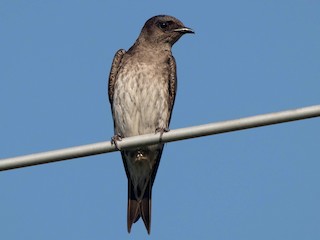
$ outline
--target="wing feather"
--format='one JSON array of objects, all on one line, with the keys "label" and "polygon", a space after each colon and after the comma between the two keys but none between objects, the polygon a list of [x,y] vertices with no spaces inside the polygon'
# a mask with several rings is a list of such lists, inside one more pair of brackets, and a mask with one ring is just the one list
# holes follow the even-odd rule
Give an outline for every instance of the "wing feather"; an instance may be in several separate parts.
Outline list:
[{"label": "wing feather", "polygon": [[168,60],[169,68],[169,112],[168,125],[169,125],[171,118],[173,108],[175,100],[177,88],[177,78],[176,67],[176,63],[175,59],[171,54]]},{"label": "wing feather", "polygon": [[108,94],[110,103],[112,108],[113,103],[114,89],[115,84],[117,77],[117,75],[121,66],[121,62],[126,51],[123,49],[121,49],[117,51],[113,59],[109,76],[108,87]]}]

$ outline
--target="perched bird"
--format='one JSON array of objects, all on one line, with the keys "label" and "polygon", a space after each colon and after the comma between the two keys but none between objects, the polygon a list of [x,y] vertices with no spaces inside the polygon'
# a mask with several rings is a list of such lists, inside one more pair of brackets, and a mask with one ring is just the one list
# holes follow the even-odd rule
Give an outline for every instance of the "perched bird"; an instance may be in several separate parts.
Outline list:
[{"label": "perched bird", "polygon": [[[159,15],[151,18],[145,23],[139,36],[132,47],[127,52],[122,49],[118,50],[114,57],[109,77],[108,88],[108,92],[114,123],[114,130],[115,134],[112,139],[115,144],[122,138],[144,134],[160,132],[161,136],[168,129],[177,89],[176,64],[170,48],[180,37],[186,33],[194,33],[192,29],[185,27],[182,22],[171,16],[163,15]],[[154,145],[127,150],[121,150],[122,158],[128,180],[128,199],[127,222],[128,232],[130,233],[132,224],[136,222],[141,217],[149,234],[150,234],[151,214],[151,193],[164,145],[160,143]]]}]

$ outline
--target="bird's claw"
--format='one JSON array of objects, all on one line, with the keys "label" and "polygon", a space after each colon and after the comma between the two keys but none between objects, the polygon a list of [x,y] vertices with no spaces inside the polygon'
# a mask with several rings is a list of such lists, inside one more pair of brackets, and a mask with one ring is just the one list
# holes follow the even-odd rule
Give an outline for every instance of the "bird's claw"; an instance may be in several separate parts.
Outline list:
[{"label": "bird's claw", "polygon": [[121,150],[118,145],[117,143],[118,141],[122,141],[122,136],[119,134],[114,135],[111,139],[111,144],[114,144],[116,148],[116,149],[120,151]]},{"label": "bird's claw", "polygon": [[171,130],[169,128],[165,128],[157,127],[155,131],[156,135],[158,133],[160,133],[160,143],[162,141],[162,137],[164,132],[168,132]]}]

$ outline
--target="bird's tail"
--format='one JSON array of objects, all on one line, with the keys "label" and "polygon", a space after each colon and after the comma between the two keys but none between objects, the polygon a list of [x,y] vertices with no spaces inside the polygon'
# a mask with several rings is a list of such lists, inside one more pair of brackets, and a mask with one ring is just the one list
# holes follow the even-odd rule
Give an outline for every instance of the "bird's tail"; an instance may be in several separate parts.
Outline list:
[{"label": "bird's tail", "polygon": [[142,199],[137,199],[134,192],[133,187],[133,185],[129,177],[128,184],[128,201],[127,218],[127,222],[128,232],[130,233],[133,222],[134,223],[138,221],[140,217],[142,218],[146,228],[148,232],[149,235],[150,233],[151,221],[151,194],[152,186],[150,181],[147,185],[144,193]]}]

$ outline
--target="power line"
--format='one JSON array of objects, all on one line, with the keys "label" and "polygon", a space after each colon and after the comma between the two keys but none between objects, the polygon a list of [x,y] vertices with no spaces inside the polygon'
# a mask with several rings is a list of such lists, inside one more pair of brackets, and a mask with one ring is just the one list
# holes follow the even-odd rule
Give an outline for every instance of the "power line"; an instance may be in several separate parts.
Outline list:
[{"label": "power line", "polygon": [[[172,130],[163,134],[162,139],[160,138],[160,134],[149,134],[126,138],[118,142],[117,144],[120,149],[125,149],[154,144],[159,143],[160,140],[164,143],[186,139],[199,137],[252,128],[287,122],[312,118],[320,116],[320,105],[313,106],[279,112],[259,115],[239,119],[220,122]],[[74,147],[51,151],[9,158],[0,160],[0,171],[54,162],[93,155],[116,151],[118,150],[112,145],[110,141],[102,142]]]}]

